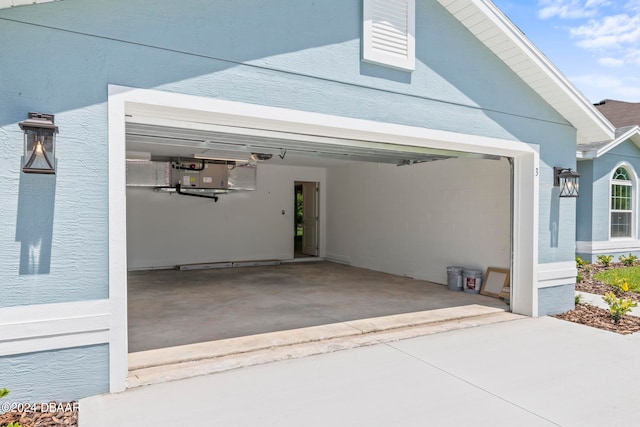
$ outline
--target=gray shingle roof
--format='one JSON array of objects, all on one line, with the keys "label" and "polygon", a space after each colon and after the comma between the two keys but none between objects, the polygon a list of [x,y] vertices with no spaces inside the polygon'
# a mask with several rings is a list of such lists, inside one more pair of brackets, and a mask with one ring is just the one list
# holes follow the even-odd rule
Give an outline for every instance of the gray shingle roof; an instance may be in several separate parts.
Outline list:
[{"label": "gray shingle roof", "polygon": [[640,125],[640,103],[634,103],[607,99],[593,105],[616,127],[616,138],[619,134],[618,131],[622,128],[635,125]]}]

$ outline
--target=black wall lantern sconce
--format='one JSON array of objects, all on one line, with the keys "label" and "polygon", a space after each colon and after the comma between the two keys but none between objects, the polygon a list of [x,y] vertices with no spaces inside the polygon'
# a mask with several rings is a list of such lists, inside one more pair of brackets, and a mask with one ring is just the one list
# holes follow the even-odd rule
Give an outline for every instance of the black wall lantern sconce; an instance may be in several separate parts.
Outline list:
[{"label": "black wall lantern sconce", "polygon": [[55,174],[55,134],[58,133],[58,128],[54,123],[54,115],[29,112],[28,119],[18,124],[24,132],[24,163],[22,168],[22,172],[29,173]]},{"label": "black wall lantern sconce", "polygon": [[575,198],[579,197],[579,180],[580,174],[577,172],[569,168],[554,167],[554,186],[561,187],[560,193],[559,197],[571,197]]}]

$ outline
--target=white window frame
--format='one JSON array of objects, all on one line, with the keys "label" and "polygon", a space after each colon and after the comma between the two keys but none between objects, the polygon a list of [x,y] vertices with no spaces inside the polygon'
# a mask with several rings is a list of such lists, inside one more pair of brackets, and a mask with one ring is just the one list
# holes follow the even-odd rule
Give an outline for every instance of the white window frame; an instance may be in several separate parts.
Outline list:
[{"label": "white window frame", "polygon": [[[607,201],[608,205],[608,232],[609,240],[633,240],[637,239],[637,218],[636,220],[638,209],[638,185],[637,187],[638,178],[633,167],[628,162],[621,162],[612,169],[609,174],[609,182],[608,197]],[[616,237],[612,236],[612,214],[617,211],[612,208],[613,185],[622,185],[631,187],[631,228],[629,236]],[[629,176],[629,181],[621,180],[614,180],[614,173],[620,168],[624,168],[627,172]],[[630,212],[625,210],[620,212]]]},{"label": "white window frame", "polygon": [[[415,0],[396,0],[389,2],[382,0],[363,0],[363,28],[362,49],[363,61],[407,71],[415,71]],[[406,13],[407,19],[405,33],[401,34],[392,22],[382,23],[380,8],[389,10],[391,15],[395,13]],[[394,47],[399,45],[406,42],[406,50],[404,55]]]}]

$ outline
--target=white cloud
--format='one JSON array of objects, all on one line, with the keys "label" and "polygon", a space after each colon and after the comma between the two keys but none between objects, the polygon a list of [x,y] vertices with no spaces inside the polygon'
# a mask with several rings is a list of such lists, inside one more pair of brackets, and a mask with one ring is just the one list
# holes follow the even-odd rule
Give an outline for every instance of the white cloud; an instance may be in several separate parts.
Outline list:
[{"label": "white cloud", "polygon": [[619,15],[607,16],[601,19],[593,19],[588,21],[587,24],[569,29],[571,37],[582,39],[578,42],[578,46],[589,49],[622,48],[624,45],[635,44],[640,40],[640,15],[631,16],[624,14]]},{"label": "white cloud", "polygon": [[[541,19],[547,19],[557,17],[564,19],[573,19],[590,18],[596,16],[600,8],[611,4],[611,0],[540,0],[539,3],[538,17]],[[634,2],[639,0],[630,0]]]},{"label": "white cloud", "polygon": [[613,77],[608,75],[594,74],[570,77],[570,81],[578,87],[589,88],[589,99],[593,102],[598,102],[604,99],[612,99],[635,102],[640,98],[640,83],[635,79],[627,77],[621,78]]},{"label": "white cloud", "polygon": [[595,54],[600,65],[611,67],[619,67],[626,64],[640,64],[640,0],[613,1],[609,0],[539,0],[538,16],[542,19],[554,18],[563,19],[572,19],[579,22],[567,28],[569,32],[570,37],[576,41],[576,45]]},{"label": "white cloud", "polygon": [[608,57],[604,57],[597,60],[599,61],[597,62],[604,66],[611,67],[620,67],[624,65],[626,61],[616,58]]},{"label": "white cloud", "polygon": [[640,0],[630,0],[624,5],[624,9],[627,10],[634,12],[640,12]]},{"label": "white cloud", "polygon": [[630,48],[626,54],[624,59],[626,64],[633,64],[640,65],[640,49],[636,49],[632,50]]}]

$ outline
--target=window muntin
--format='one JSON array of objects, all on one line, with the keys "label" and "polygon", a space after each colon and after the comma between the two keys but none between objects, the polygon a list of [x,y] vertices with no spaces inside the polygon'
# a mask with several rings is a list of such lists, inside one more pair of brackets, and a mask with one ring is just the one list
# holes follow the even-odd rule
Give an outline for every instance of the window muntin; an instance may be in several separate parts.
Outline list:
[{"label": "window muntin", "polygon": [[613,174],[611,185],[611,203],[610,207],[611,229],[611,238],[626,237],[632,237],[633,199],[633,189],[632,182],[629,176],[629,172],[624,167],[618,167]]}]

